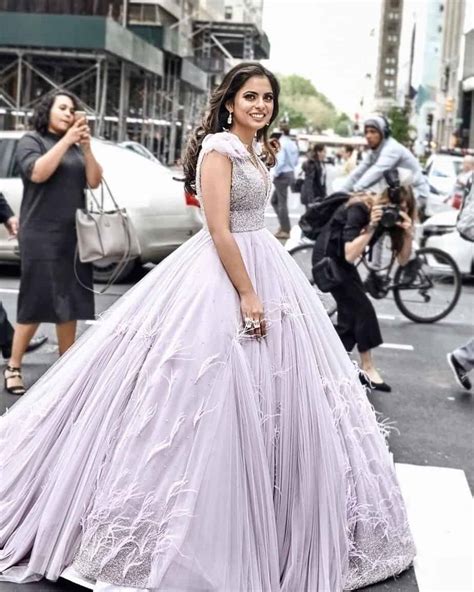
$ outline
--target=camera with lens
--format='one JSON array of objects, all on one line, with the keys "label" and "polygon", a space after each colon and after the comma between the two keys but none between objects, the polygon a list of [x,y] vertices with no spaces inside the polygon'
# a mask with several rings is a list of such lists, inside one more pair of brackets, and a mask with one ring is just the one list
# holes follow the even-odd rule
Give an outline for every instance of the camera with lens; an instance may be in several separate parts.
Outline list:
[{"label": "camera with lens", "polygon": [[400,192],[401,186],[398,171],[395,169],[383,173],[388,186],[388,195],[390,203],[382,208],[383,212],[380,221],[381,226],[386,229],[391,229],[399,222],[403,221],[403,217],[401,216],[400,203]]}]

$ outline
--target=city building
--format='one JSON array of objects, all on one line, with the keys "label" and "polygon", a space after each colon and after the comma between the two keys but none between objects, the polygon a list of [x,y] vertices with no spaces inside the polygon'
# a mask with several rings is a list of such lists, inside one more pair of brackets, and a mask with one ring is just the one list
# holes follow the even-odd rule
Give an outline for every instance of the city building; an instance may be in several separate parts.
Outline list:
[{"label": "city building", "polygon": [[465,34],[464,59],[462,81],[462,94],[461,109],[460,142],[462,148],[467,148],[474,149],[474,29],[472,29]]},{"label": "city building", "polygon": [[141,142],[168,164],[174,163],[179,157],[189,129],[197,123],[210,90],[221,78],[224,72],[235,60],[268,58],[270,49],[268,39],[261,29],[262,0],[0,0],[0,129],[10,129],[28,126],[34,107],[45,94],[55,88],[66,88],[76,93],[83,103],[95,134],[116,141],[131,139]]},{"label": "city building", "polygon": [[412,55],[408,59],[401,57],[400,61],[407,64],[403,80],[400,84],[405,96],[404,101],[410,116],[410,123],[416,131],[416,138],[414,144],[415,154],[422,155],[433,149],[434,134],[437,115],[437,98],[440,81],[441,63],[441,52],[445,17],[444,0],[427,0],[423,4],[415,3],[409,4],[409,0],[405,3],[406,21],[403,26],[409,29],[403,33],[408,35],[415,30],[415,36]]},{"label": "city building", "polygon": [[440,80],[437,96],[436,129],[436,139],[438,148],[453,148],[458,143],[457,136],[459,126],[460,84],[461,43],[463,34],[465,7],[465,0],[444,0],[444,16],[442,50],[441,48]]},{"label": "city building", "polygon": [[383,0],[381,15],[381,21],[379,33],[379,41],[378,60],[375,91],[375,106],[377,110],[387,112],[390,108],[396,104],[397,92],[397,83],[399,63],[398,57],[399,53],[404,0]]}]

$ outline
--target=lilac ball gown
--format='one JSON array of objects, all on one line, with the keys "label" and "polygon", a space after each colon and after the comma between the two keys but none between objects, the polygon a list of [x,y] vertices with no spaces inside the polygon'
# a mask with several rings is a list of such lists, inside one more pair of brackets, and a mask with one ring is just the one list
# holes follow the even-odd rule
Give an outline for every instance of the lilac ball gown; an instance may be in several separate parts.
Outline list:
[{"label": "lilac ball gown", "polygon": [[256,291],[264,304],[269,334],[259,342],[243,333],[239,298],[225,271],[206,228],[173,253],[124,296],[0,419],[0,579],[19,582],[57,578],[69,564],[88,579],[134,588],[171,592],[330,592],[355,589],[401,572],[413,561],[414,547],[392,461],[357,373],[307,279],[286,251],[264,226],[264,212],[272,183],[263,165],[253,163],[241,141],[229,132],[206,136],[199,160],[197,186],[202,157],[213,149],[228,156],[233,163],[230,214],[231,228]]}]

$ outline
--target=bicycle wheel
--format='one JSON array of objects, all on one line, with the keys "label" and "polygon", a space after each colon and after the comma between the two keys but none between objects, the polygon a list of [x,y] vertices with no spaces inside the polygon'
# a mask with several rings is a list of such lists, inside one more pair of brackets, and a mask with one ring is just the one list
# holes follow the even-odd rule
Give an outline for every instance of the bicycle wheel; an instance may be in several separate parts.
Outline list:
[{"label": "bicycle wheel", "polygon": [[461,292],[462,284],[461,275],[457,265],[450,255],[437,248],[426,247],[416,251],[416,259],[407,266],[398,268],[394,277],[394,286],[393,290],[395,303],[403,315],[412,320],[419,323],[430,323],[435,322],[447,316],[453,309],[457,303]]},{"label": "bicycle wheel", "polygon": [[302,244],[304,245],[299,245],[289,250],[289,253],[293,258],[305,275],[321,301],[328,315],[331,316],[335,314],[337,310],[337,306],[336,302],[330,293],[325,293],[321,292],[315,283],[312,274],[312,260],[313,244]]}]

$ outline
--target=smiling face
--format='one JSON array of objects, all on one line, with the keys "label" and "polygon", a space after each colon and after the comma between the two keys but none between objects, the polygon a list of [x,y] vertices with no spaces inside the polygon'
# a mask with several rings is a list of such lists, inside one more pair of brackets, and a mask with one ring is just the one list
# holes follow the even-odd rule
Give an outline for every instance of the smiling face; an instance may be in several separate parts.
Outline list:
[{"label": "smiling face", "polygon": [[240,88],[233,100],[226,103],[226,109],[232,113],[233,122],[231,128],[234,133],[243,132],[250,132],[255,133],[269,123],[273,113],[274,103],[273,91],[270,82],[267,77],[253,76],[247,80],[245,84]]},{"label": "smiling face", "polygon": [[64,95],[56,96],[50,111],[48,130],[56,134],[61,135],[67,132],[67,131],[74,122],[74,115],[75,107],[72,99]]}]

